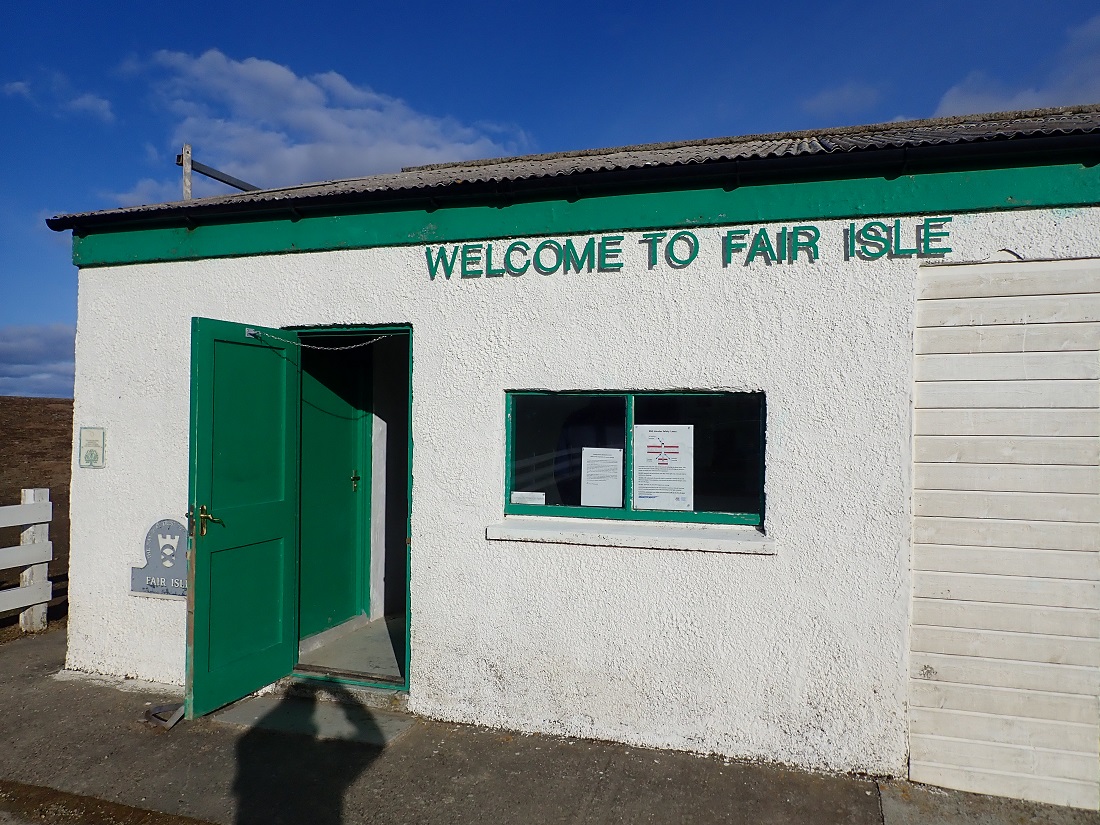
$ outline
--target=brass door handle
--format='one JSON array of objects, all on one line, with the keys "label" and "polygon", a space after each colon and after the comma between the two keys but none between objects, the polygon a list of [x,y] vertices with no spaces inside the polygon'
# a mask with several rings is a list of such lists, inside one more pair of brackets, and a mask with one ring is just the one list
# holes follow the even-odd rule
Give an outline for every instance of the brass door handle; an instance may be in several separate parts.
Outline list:
[{"label": "brass door handle", "polygon": [[208,522],[225,525],[221,519],[214,516],[207,511],[206,505],[201,505],[199,508],[199,514],[198,514],[200,522],[199,535],[201,536],[205,536],[207,532],[207,526]]}]

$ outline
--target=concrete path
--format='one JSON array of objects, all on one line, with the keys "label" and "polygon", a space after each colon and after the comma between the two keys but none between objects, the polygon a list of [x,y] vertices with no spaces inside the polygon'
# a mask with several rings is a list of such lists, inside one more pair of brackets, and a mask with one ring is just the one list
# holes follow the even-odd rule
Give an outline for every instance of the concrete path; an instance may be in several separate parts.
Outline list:
[{"label": "concrete path", "polygon": [[[394,720],[390,715],[356,707],[350,714],[324,707],[312,733],[287,733],[289,719],[301,717],[302,699],[266,700],[237,720],[279,722],[283,730],[241,726],[204,719],[164,731],[141,722],[144,709],[173,697],[118,689],[89,681],[53,679],[63,662],[65,637],[55,632],[0,644],[0,825],[53,822],[99,825],[193,825],[197,823],[345,823],[571,823],[743,823],[747,825],[939,825],[1100,824],[1098,814],[936,790],[906,783],[821,775],[674,752],[645,750],[609,743],[535,736],[419,720]],[[343,726],[355,731],[351,739],[326,737]]]}]

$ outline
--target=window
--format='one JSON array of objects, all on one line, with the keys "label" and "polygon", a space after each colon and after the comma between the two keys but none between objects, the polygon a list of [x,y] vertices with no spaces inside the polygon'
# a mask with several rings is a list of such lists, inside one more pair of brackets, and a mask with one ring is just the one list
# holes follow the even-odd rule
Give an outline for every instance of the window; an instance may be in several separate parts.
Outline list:
[{"label": "window", "polygon": [[765,400],[763,393],[582,393],[516,392],[507,394],[507,483],[505,513],[510,514],[760,525],[763,517]]}]

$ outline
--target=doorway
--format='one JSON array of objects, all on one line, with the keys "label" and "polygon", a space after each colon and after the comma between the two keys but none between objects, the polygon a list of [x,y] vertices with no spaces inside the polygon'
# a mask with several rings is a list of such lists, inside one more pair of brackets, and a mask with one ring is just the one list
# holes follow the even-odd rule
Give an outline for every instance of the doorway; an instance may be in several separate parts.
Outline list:
[{"label": "doorway", "polygon": [[299,653],[295,673],[405,686],[407,673],[408,553],[409,334],[405,331],[319,332],[301,331],[301,403]]},{"label": "doorway", "polygon": [[190,513],[187,678],[186,709],[189,717],[205,714],[288,675],[394,688],[408,688],[408,574],[410,491],[411,328],[407,327],[272,329],[196,317],[192,325]]}]

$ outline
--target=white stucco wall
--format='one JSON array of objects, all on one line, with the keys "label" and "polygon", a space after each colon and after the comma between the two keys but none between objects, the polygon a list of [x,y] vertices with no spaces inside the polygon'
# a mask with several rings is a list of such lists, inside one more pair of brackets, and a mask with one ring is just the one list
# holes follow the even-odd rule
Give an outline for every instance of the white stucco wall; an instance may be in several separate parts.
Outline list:
[{"label": "white stucco wall", "polygon": [[[915,259],[843,262],[842,222],[817,222],[823,236],[819,263],[721,268],[719,228],[697,230],[703,251],[688,269],[647,268],[638,233],[627,233],[620,272],[429,281],[422,246],[91,269],[80,272],[75,425],[107,427],[107,468],[73,470],[69,668],[178,683],[184,680],[185,604],[128,595],[130,567],[141,564],[144,533],[158,518],[182,518],[187,506],[190,317],[204,316],[263,325],[412,323],[414,329],[411,710],[447,719],[780,761],[815,768],[904,774],[907,753],[905,710],[909,597],[910,412]],[[764,390],[767,394],[767,533],[775,542],[775,556],[485,541],[485,527],[502,520],[504,477],[504,389]],[[1036,210],[954,217],[948,261],[981,261],[1005,247],[1028,259],[1100,255],[1099,210]]]}]

